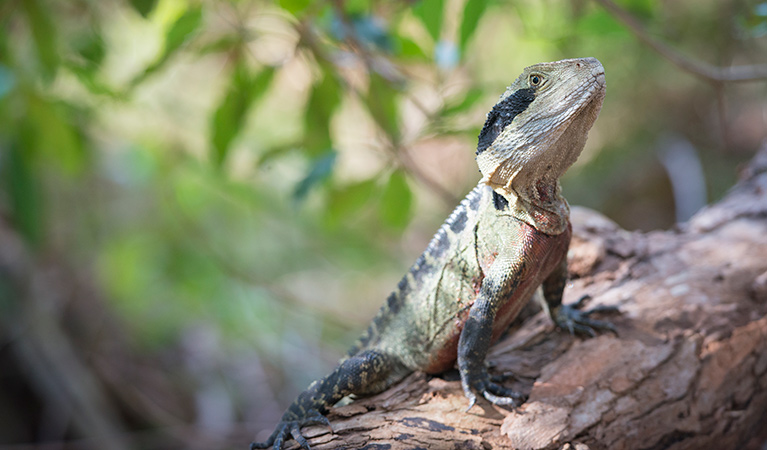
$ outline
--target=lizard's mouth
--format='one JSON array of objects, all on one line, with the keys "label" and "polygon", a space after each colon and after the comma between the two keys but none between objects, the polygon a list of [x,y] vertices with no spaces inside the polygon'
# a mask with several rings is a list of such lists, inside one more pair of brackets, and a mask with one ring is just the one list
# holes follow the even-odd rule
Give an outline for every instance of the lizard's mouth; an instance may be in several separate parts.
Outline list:
[{"label": "lizard's mouth", "polygon": [[596,74],[595,73],[595,77],[597,82],[600,86],[604,86],[606,83],[605,75],[604,71],[602,71]]},{"label": "lizard's mouth", "polygon": [[605,95],[606,82],[605,73],[603,69],[593,74],[594,83],[593,83],[589,93],[590,99],[583,105],[586,106],[593,104],[597,99],[603,99]]}]

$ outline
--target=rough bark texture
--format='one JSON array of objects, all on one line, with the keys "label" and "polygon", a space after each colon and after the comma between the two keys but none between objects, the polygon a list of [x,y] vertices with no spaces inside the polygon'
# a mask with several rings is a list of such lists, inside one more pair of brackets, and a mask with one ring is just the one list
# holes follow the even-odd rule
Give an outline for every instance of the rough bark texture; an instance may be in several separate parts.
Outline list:
[{"label": "rough bark texture", "polygon": [[[529,395],[529,400],[514,412],[481,401],[469,412],[456,374],[434,379],[416,373],[385,393],[332,410],[333,434],[323,427],[305,429],[315,450],[336,449],[642,449],[759,448],[767,439],[767,210],[767,146],[724,200],[707,208],[674,232],[628,233],[595,212],[573,209],[575,237],[569,258],[573,281],[566,291],[565,302],[591,295],[590,305],[615,305],[623,315],[611,317],[620,333],[583,340],[557,330],[542,313],[529,313],[489,353],[493,373],[513,372],[519,378],[505,384]],[[176,360],[136,357],[98,290],[60,262],[67,258],[53,254],[34,257],[0,217],[0,420],[0,442],[25,442],[32,437],[50,442],[50,448],[87,449],[245,448],[254,431],[251,419],[226,437],[208,433],[192,424],[192,393]]]},{"label": "rough bark texture", "polygon": [[767,276],[767,148],[743,172],[740,183],[720,202],[701,211],[689,222],[672,231],[628,233],[595,212],[579,209],[572,211],[575,237],[569,260],[573,281],[566,291],[565,303],[589,294],[589,306],[604,305],[618,306],[623,314],[610,318],[619,330],[619,336],[605,335],[583,340],[557,330],[541,312],[524,322],[493,348],[488,358],[495,373],[512,372],[519,378],[506,384],[529,395],[529,401],[513,412],[482,401],[469,411],[458,381],[415,374],[383,394],[334,409],[330,417],[334,433],[321,426],[305,429],[314,450],[345,448],[354,449],[644,449],[757,448],[767,437]]}]

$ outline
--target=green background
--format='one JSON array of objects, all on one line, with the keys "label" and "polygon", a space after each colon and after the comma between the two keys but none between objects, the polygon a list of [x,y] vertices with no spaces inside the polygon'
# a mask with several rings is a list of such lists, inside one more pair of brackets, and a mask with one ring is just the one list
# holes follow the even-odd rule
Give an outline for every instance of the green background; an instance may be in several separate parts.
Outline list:
[{"label": "green background", "polygon": [[[738,165],[748,160],[767,137],[767,82],[717,83],[684,72],[641,41],[597,1],[475,0],[276,2],[157,0],[4,0],[0,2],[0,232],[0,402],[0,444],[73,441],[76,448],[103,448],[104,433],[118,433],[108,448],[241,448],[256,436],[264,439],[284,408],[303,387],[332,368],[456,204],[479,180],[473,152],[486,112],[527,64],[594,55],[605,66],[608,90],[604,106],[581,158],[562,181],[569,203],[597,209],[629,230],[667,229],[681,219],[674,210],[683,199],[691,209],[720,198],[736,180]],[[767,63],[767,2],[621,0],[619,6],[642,24],[647,34],[689,58],[724,67]],[[671,183],[689,187],[698,164],[705,183],[690,196],[675,200]],[[681,166],[663,166],[668,154],[681,145],[687,158]]]}]

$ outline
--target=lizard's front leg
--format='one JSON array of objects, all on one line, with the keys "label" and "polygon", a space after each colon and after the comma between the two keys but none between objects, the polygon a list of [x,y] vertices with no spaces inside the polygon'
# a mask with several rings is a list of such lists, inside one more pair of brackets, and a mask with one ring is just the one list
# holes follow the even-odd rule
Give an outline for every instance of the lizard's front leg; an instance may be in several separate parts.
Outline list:
[{"label": "lizard's front leg", "polygon": [[[520,282],[524,272],[524,263],[510,255],[498,256],[482,284],[478,297],[470,309],[469,316],[461,333],[458,346],[458,365],[464,392],[470,403],[467,411],[476,403],[475,391],[493,403],[500,405],[515,405],[524,399],[523,395],[494,383],[488,375],[485,360],[490,344],[496,314],[504,298],[508,298],[508,294],[513,291]],[[520,301],[520,299],[513,299],[510,301]]]},{"label": "lizard's front leg", "polygon": [[547,278],[542,284],[545,303],[542,305],[559,328],[566,330],[572,334],[576,333],[592,337],[596,336],[596,331],[608,331],[618,334],[615,328],[610,322],[594,319],[589,316],[595,313],[618,313],[618,309],[614,307],[598,307],[587,310],[582,309],[583,301],[589,297],[584,297],[572,306],[562,304],[562,296],[567,277],[567,260],[565,256],[558,266]]}]

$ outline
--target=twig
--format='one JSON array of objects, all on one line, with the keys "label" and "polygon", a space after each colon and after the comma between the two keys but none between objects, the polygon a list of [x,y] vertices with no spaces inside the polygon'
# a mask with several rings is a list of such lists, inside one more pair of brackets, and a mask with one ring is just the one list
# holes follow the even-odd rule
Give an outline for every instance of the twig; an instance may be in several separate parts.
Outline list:
[{"label": "twig", "polygon": [[452,207],[458,204],[460,200],[460,197],[458,197],[447,189],[434,179],[424,173],[411,157],[406,148],[402,148],[398,151],[396,151],[396,155],[403,167],[424,185],[438,195],[448,206]]},{"label": "twig", "polygon": [[720,67],[689,58],[661,41],[650,36],[639,21],[626,11],[617,5],[611,0],[594,0],[599,4],[612,16],[631,30],[639,40],[643,42],[669,61],[681,69],[710,83],[757,81],[767,79],[767,64],[752,65],[731,67]]},{"label": "twig", "polygon": [[731,147],[730,144],[729,131],[726,110],[726,99],[724,89],[724,83],[716,83],[714,86],[717,98],[717,115],[721,132],[721,139],[722,149],[726,150]]}]

